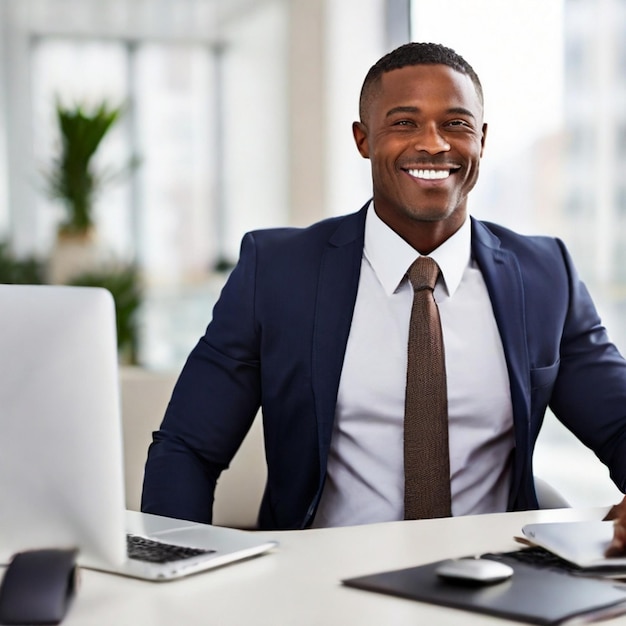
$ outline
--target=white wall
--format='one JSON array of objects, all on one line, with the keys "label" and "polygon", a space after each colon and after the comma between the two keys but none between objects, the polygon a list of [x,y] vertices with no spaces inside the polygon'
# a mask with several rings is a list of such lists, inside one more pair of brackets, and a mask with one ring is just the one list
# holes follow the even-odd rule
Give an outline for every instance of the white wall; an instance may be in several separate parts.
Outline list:
[{"label": "white wall", "polygon": [[223,92],[224,193],[226,220],[224,227],[225,248],[231,258],[236,260],[242,235],[248,230],[285,224],[288,220],[288,185],[289,159],[288,155],[289,105],[287,98],[287,39],[288,15],[284,1],[264,2],[223,30],[222,36],[226,44],[224,55]]},{"label": "white wall", "polygon": [[7,236],[9,227],[8,195],[7,184],[7,163],[6,152],[7,148],[6,141],[5,123],[6,117],[6,90],[1,87],[6,84],[5,77],[5,69],[2,61],[5,56],[4,49],[7,39],[6,24],[7,26],[6,11],[6,3],[0,2],[0,238],[3,239]]},{"label": "white wall", "polygon": [[294,0],[289,3],[291,12],[290,43],[291,134],[290,139],[290,223],[308,224],[321,218],[357,210],[370,196],[371,190],[369,163],[360,157],[353,142],[351,123],[358,119],[358,100],[362,82],[370,66],[387,51],[387,0]]},{"label": "white wall", "polygon": [[34,181],[36,173],[32,147],[32,136],[30,118],[31,93],[28,48],[28,33],[25,26],[28,15],[26,3],[20,3],[9,1],[4,6],[6,26],[3,51],[5,55],[3,60],[5,87],[7,161],[8,199],[13,245],[17,253],[28,252],[36,248],[38,224],[33,210],[36,203]]},{"label": "white wall", "polygon": [[325,132],[327,139],[325,162],[325,176],[328,182],[327,213],[335,215],[350,212],[360,208],[371,195],[371,185],[369,163],[358,154],[352,136],[352,122],[358,119],[358,99],[363,80],[370,67],[386,52],[385,11],[385,0],[345,0],[341,2],[327,2],[325,53],[324,63],[327,68],[326,97],[326,109],[328,113]]}]

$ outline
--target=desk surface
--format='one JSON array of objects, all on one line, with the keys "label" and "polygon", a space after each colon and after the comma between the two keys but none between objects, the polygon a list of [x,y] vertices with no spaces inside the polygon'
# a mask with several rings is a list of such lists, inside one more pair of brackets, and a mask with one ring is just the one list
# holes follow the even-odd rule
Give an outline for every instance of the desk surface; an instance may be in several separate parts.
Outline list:
[{"label": "desk surface", "polygon": [[[280,547],[267,555],[173,582],[151,583],[83,569],[78,595],[63,624],[67,626],[112,625],[155,626],[176,624],[226,626],[258,625],[279,626],[328,626],[354,624],[365,626],[428,624],[432,626],[463,623],[464,626],[514,623],[478,614],[464,613],[460,618],[460,611],[343,587],[341,579],[387,570],[413,566],[440,559],[494,551],[510,550],[520,546],[512,540],[525,523],[556,520],[600,519],[606,509],[566,509],[463,517],[435,520],[390,523],[332,529],[263,533],[280,541]],[[626,616],[609,622],[626,624]]]}]

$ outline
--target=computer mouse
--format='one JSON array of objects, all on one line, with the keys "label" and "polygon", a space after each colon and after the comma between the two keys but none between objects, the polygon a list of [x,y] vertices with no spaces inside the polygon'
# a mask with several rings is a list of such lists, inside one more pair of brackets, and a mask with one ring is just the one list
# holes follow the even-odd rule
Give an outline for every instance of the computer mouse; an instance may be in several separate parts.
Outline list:
[{"label": "computer mouse", "polygon": [[17,553],[13,558],[4,573],[0,587],[0,624],[7,625],[30,624],[57,624],[63,619],[75,591],[77,570],[76,565],[77,549],[39,549]]},{"label": "computer mouse", "polygon": [[513,568],[506,564],[491,559],[475,558],[462,558],[443,561],[435,570],[437,575],[442,578],[452,582],[467,583],[481,585],[485,585],[498,583],[508,579],[512,576],[514,572]]}]

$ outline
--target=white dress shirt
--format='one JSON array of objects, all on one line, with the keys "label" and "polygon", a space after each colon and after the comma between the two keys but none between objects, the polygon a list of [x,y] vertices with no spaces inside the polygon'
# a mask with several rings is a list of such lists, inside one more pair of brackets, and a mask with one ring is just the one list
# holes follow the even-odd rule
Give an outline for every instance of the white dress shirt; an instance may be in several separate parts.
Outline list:
[{"label": "white dress shirt", "polygon": [[[419,254],[379,218],[370,203],[366,220],[364,251],[356,303],[341,376],[325,486],[314,523],[315,527],[336,526],[399,520],[404,518],[403,424],[407,358],[408,329],[413,293],[405,273]],[[503,349],[486,286],[481,273],[471,256],[471,227],[469,217],[461,228],[430,255],[438,264],[442,273],[434,292],[442,323],[448,391],[449,433],[452,515],[506,511],[509,491],[511,454],[514,444],[510,387]]]}]

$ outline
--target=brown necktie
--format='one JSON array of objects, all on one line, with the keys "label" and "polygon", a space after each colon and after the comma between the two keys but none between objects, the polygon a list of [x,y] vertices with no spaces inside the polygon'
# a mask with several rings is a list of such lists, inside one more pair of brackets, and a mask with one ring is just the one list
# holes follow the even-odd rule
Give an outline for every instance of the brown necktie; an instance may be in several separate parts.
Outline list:
[{"label": "brown necktie", "polygon": [[421,256],[409,267],[408,276],[414,290],[414,297],[410,321],[408,351],[404,433],[405,487],[405,519],[423,519],[451,516],[451,511],[446,375],[442,334],[438,309],[432,294],[440,271],[435,261],[428,257]]}]

